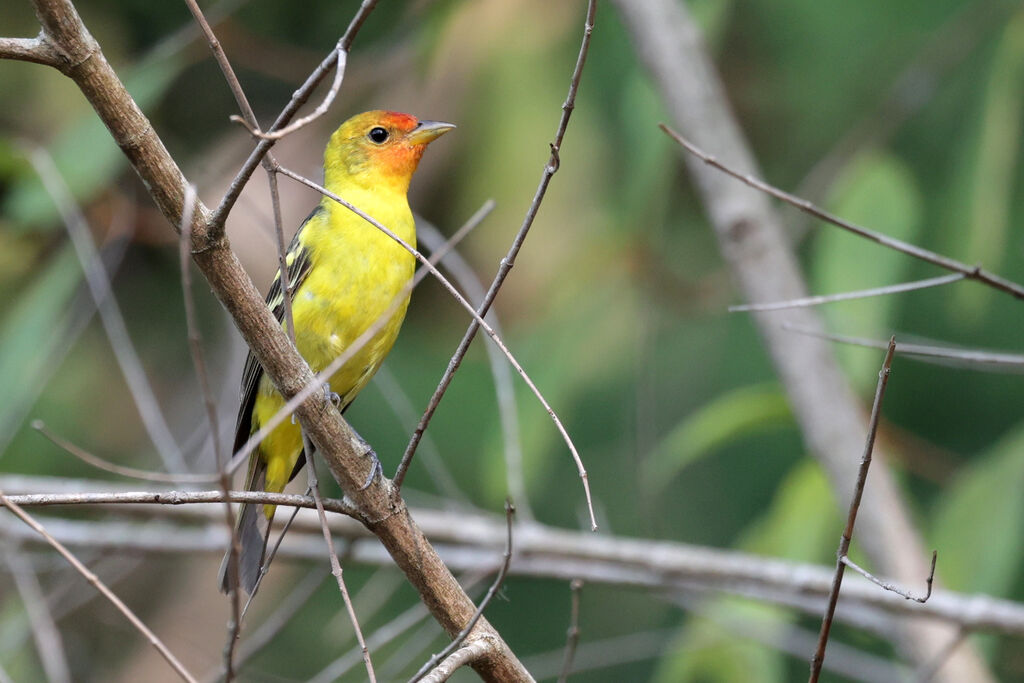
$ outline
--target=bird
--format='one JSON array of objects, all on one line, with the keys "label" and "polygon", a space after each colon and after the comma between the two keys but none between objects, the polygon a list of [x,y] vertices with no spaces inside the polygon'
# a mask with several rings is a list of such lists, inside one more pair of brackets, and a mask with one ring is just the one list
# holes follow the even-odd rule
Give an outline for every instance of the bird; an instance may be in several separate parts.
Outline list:
[{"label": "bird", "polygon": [[[357,214],[325,195],[299,228],[289,246],[285,259],[297,350],[316,373],[324,369],[402,298],[386,323],[325,384],[324,393],[343,412],[373,376],[396,341],[410,299],[406,286],[414,276],[415,258],[403,246]],[[415,248],[415,223],[407,198],[410,181],[428,144],[456,126],[449,123],[419,119],[406,113],[376,110],[355,115],[340,125],[330,138],[324,153],[324,187],[368,214]],[[285,419],[262,440],[250,455],[246,489],[281,492],[307,460],[299,424]],[[234,444],[235,453],[282,408],[285,402],[250,350],[244,366]],[[242,548],[237,562],[240,587],[252,595],[263,568],[269,529],[275,510],[273,505],[244,504],[239,508],[236,533]],[[281,324],[286,313],[279,270],[267,294],[267,305]],[[220,589],[226,593],[235,588],[229,548],[220,569]]]}]

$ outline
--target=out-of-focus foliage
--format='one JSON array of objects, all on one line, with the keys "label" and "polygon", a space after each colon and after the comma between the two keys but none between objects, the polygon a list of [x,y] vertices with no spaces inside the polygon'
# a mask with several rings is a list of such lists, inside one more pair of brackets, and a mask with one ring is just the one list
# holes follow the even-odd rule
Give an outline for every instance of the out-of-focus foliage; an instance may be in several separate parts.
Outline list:
[{"label": "out-of-focus foliage", "polygon": [[[509,344],[565,422],[586,461],[604,532],[741,549],[805,562],[831,563],[841,524],[826,479],[808,458],[756,330],[746,315],[725,312],[738,299],[673,144],[655,126],[667,116],[611,4],[603,4],[558,174],[497,306]],[[869,227],[1024,281],[1024,200],[1020,180],[1024,9],[1012,2],[943,0],[924,3],[695,0],[692,4],[766,178]],[[121,464],[153,468],[159,465],[98,322],[76,324],[90,307],[58,217],[21,154],[25,146],[44,145],[54,157],[103,246],[130,235],[132,242],[113,275],[116,295],[169,423],[196,471],[213,467],[204,413],[187,352],[175,239],[78,91],[57,73],[35,64],[0,64],[0,369],[0,420],[3,472],[108,478],[64,454],[29,428],[35,417],[89,450]],[[580,39],[584,3],[529,0],[380,2],[354,45],[343,90],[329,115],[274,148],[281,163],[315,178],[329,131],[353,112],[382,106],[457,123],[460,128],[430,149],[413,184],[412,207],[450,234],[490,196],[499,208],[459,249],[488,283],[523,217],[547,158]],[[1020,377],[918,363],[900,357],[895,364],[880,431],[928,541],[940,550],[939,578],[952,588],[1021,600],[1024,381]],[[227,120],[237,108],[182,3],[106,0],[80,6],[83,17],[204,200],[214,205],[252,145],[243,129]],[[758,641],[767,633],[816,628],[816,619],[733,599],[697,598],[678,605],[638,591],[589,585],[583,589],[582,643],[648,633],[646,648],[632,644],[614,664],[579,675],[588,681],[786,681],[803,677],[810,651],[791,657]],[[316,0],[305,3],[212,3],[216,29],[262,122],[268,122],[343,31],[358,3]],[[197,672],[218,667],[227,605],[216,592],[217,557],[101,557],[82,553]],[[831,330],[862,336],[914,335],[970,346],[1022,350],[1022,304],[967,282],[946,288],[833,305],[825,313]],[[477,341],[428,431],[451,477],[473,505],[499,514],[507,490],[500,423],[487,361]],[[814,293],[831,293],[938,275],[936,269],[785,212]],[[415,293],[408,320],[387,366],[417,411],[424,406],[468,321],[463,311],[429,280]],[[143,641],[103,604],[56,610],[69,659],[80,680],[155,680],[165,671]],[[542,522],[580,529],[584,502],[573,464],[546,414],[516,381],[529,508]],[[297,621],[247,665],[245,680],[306,680],[345,650],[352,637],[334,586],[324,581]],[[487,614],[523,656],[561,650],[568,621],[569,590],[562,582],[512,578]],[[220,402],[221,444],[228,444],[243,351],[230,324],[202,285],[197,287],[205,344]],[[231,241],[260,287],[269,284],[275,261],[266,179],[257,172],[229,222]],[[383,394],[370,387],[346,415],[392,471],[409,434]],[[42,677],[19,596],[0,578],[0,663],[18,681]],[[416,602],[412,590],[386,573],[353,565],[344,574],[369,615],[361,624],[370,632]],[[869,402],[882,353],[838,348],[851,382]],[[47,554],[31,554],[47,591],[90,592]],[[1015,641],[993,639],[986,651],[997,676],[1010,681],[1023,675]],[[0,3],[0,33],[29,37],[38,31],[28,3]],[[317,197],[282,179],[286,224],[294,229]],[[841,628],[837,637],[881,658],[893,656],[890,642]],[[265,605],[307,570],[281,563],[271,571]],[[376,661],[422,660],[430,650],[397,643],[374,652]],[[438,492],[419,459],[406,485],[414,501]],[[382,677],[401,679],[416,663]],[[358,666],[344,680],[361,680]]]}]

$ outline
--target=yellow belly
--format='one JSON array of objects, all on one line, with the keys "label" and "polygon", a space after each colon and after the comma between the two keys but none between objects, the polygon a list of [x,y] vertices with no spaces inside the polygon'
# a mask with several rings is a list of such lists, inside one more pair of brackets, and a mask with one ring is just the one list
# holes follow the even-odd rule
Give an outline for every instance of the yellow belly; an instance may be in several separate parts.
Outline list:
[{"label": "yellow belly", "polygon": [[[303,236],[310,247],[311,268],[305,280],[293,295],[292,308],[296,332],[296,347],[315,372],[320,372],[350,347],[354,341],[397,305],[384,324],[329,380],[331,390],[341,396],[343,407],[349,404],[372,377],[395,342],[410,298],[403,290],[412,277],[415,264],[413,256],[390,238],[342,207],[338,207],[346,214],[333,214],[333,210],[320,221],[305,227]],[[287,483],[302,450],[301,432],[298,425],[286,419],[266,437],[259,448],[260,457],[267,463],[265,490],[279,493]],[[263,376],[253,411],[253,430],[257,429],[280,410],[284,402],[268,378]],[[415,234],[411,214],[405,204],[405,214],[380,217],[383,223],[414,246]],[[339,228],[339,219],[347,223]],[[359,222],[352,224],[349,215]]]}]

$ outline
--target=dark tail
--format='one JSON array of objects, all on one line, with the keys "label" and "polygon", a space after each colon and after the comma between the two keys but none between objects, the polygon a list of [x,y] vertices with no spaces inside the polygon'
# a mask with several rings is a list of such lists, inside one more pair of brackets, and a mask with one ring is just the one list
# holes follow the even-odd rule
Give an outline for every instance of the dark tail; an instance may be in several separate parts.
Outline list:
[{"label": "dark tail", "polygon": [[[266,551],[270,522],[264,512],[262,504],[246,504],[241,505],[235,530],[241,546],[241,552],[238,558],[240,586],[247,594],[252,594],[261,573]],[[265,465],[256,453],[252,455],[253,463],[247,485],[247,490],[263,490],[265,483]],[[234,574],[230,566],[231,555],[230,550],[226,553],[221,565],[219,579],[221,592],[229,593],[233,586]]]}]

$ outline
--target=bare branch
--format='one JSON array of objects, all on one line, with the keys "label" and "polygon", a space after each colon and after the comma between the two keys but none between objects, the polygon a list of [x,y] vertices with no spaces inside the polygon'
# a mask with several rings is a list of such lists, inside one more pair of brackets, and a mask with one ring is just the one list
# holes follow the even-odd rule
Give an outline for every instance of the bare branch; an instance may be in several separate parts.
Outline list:
[{"label": "bare branch", "polygon": [[[360,511],[360,518],[379,539],[442,627],[451,635],[458,633],[473,613],[474,605],[411,519],[401,495],[384,479],[363,491],[367,464],[361,457],[358,438],[333,407],[311,396],[295,410],[305,430],[330,467],[333,475]],[[150,124],[106,60],[97,42],[92,38],[70,0],[34,0],[45,37],[68,58],[59,66],[80,88],[140,176],[163,215],[177,231],[182,215],[187,181]],[[224,234],[224,222],[244,183],[273,142],[261,140],[218,208],[215,221],[209,210],[198,202],[192,224],[192,255],[219,299],[225,305],[266,373],[287,400],[314,381],[313,374],[295,350],[231,250]],[[491,638],[495,645],[492,653],[473,663],[474,669],[487,680],[530,680],[529,674],[487,620],[479,620],[476,631]],[[278,127],[288,122],[335,60],[329,60],[309,78],[279,118]],[[375,2],[365,0],[342,41],[345,50]]]},{"label": "bare branch", "polygon": [[56,625],[54,617],[34,571],[31,565],[16,547],[9,543],[2,554],[12,575],[33,632],[41,663],[49,683],[67,683],[72,681],[60,632]]},{"label": "bare branch", "polygon": [[[218,474],[219,485],[226,498],[230,487],[230,479],[226,469],[227,464],[220,445],[215,396],[211,387],[202,348],[202,342],[192,289],[190,244],[192,220],[197,198],[194,186],[190,185],[186,189],[179,241],[179,263],[185,312],[188,344],[193,365],[203,398]],[[241,612],[239,590],[240,582],[238,560],[241,551],[240,544],[235,528],[235,515],[230,503],[224,500],[224,519],[229,536],[227,568],[230,578],[229,600],[231,608],[231,617],[228,622],[226,640],[223,652],[224,683],[231,683],[235,675],[234,654],[241,626]],[[202,23],[209,30],[204,18]]]},{"label": "bare branch", "polygon": [[[499,350],[494,346],[489,344],[485,346],[494,383],[503,438],[507,483],[510,497],[516,501],[517,515],[520,520],[533,520],[523,471],[521,442],[519,432],[519,421],[512,373]],[[471,301],[481,302],[486,294],[482,284],[469,264],[456,250],[442,258],[440,265],[449,272]],[[431,224],[417,218],[417,235],[419,240],[433,252],[437,251],[437,246],[443,239],[440,232]],[[502,333],[496,310],[492,308],[484,317],[498,335]],[[425,434],[422,439],[428,438]]]},{"label": "bare branch", "polygon": [[[552,177],[557,172],[560,161],[559,152],[573,110],[590,44],[596,10],[596,0],[589,0],[583,36],[566,99],[562,106],[562,113],[553,141],[550,145],[551,152],[542,174],[540,182],[522,223],[506,255],[502,260],[497,273],[489,289],[441,378],[407,447],[394,477],[395,487],[400,489],[422,436],[461,363],[480,326],[477,321],[486,315],[512,267],[524,241],[536,217]],[[596,529],[596,521],[589,503],[590,494],[587,489],[588,506],[590,510],[592,528]],[[585,486],[589,486],[581,463],[576,462]]]},{"label": "bare branch", "polygon": [[[310,572],[295,584],[290,593],[281,600],[275,607],[274,612],[239,645],[236,664],[239,668],[250,658],[257,653],[266,645],[286,626],[313,594],[323,581],[324,577],[321,569],[317,568]],[[208,682],[213,683],[211,679],[215,680],[220,677],[208,676]]]},{"label": "bare branch", "polygon": [[562,668],[558,678],[558,683],[565,683],[568,679],[573,670],[573,663],[580,634],[579,621],[580,598],[583,585],[583,581],[575,578],[570,584],[571,598],[570,623],[567,633],[567,640]]},{"label": "bare branch", "polygon": [[440,668],[439,663],[458,649],[460,649],[484,611],[503,584],[507,575],[512,555],[512,522],[515,510],[510,501],[506,501],[505,509],[507,530],[506,545],[502,564],[494,581],[470,620],[460,633],[452,640],[450,644],[439,653],[431,657],[410,680],[409,683],[415,683],[426,678],[431,669]]},{"label": "bare branch", "polygon": [[[368,678],[371,683],[376,683],[376,678],[373,666],[352,601],[343,577],[343,570],[337,557],[319,489],[318,479],[315,466],[310,460],[306,465],[309,489],[312,493],[324,541],[327,547],[332,574],[335,578],[351,623],[359,643]],[[304,436],[303,441],[308,460],[314,451],[311,442]]]},{"label": "bare branch", "polygon": [[212,483],[218,480],[218,474],[169,473],[152,471],[117,465],[95,455],[83,449],[51,431],[41,419],[32,420],[31,426],[54,444],[68,453],[92,466],[102,470],[123,476],[146,481],[166,483],[190,483],[195,484]]},{"label": "bare branch", "polygon": [[60,64],[61,56],[46,39],[45,35],[41,34],[35,38],[0,38],[0,59],[7,59],[31,62],[56,67]]},{"label": "bare branch", "polygon": [[[985,351],[898,342],[897,353],[923,361],[930,358],[952,361],[962,366],[980,366],[976,369],[987,370],[1013,371],[1018,372],[1024,371],[1024,355],[1010,353]],[[879,340],[828,333],[789,324],[783,322],[782,329],[835,342],[863,347],[883,349],[887,348],[887,343]],[[984,366],[994,366],[989,368]]]},{"label": "bare branch", "polygon": [[242,125],[254,136],[266,140],[278,140],[291,133],[309,124],[327,112],[340,89],[344,76],[347,59],[347,52],[341,48],[341,40],[334,50],[337,55],[337,63],[335,67],[335,76],[330,89],[324,99],[311,114],[300,118],[280,129],[269,133],[265,133],[244,118],[237,116],[230,117],[231,120]]},{"label": "bare branch", "polygon": [[181,678],[190,683],[195,683],[195,679],[166,646],[107,586],[56,539],[40,524],[0,491],[0,502],[41,537],[72,565],[76,571],[80,574],[112,603],[128,620],[155,648]]},{"label": "bare branch", "polygon": [[[400,614],[374,631],[367,639],[367,645],[376,649],[393,642],[404,633],[422,622],[429,615],[422,604],[418,603],[411,606]],[[354,648],[331,663],[310,679],[307,683],[331,683],[339,679],[362,659],[358,648]],[[485,577],[484,572],[477,572],[466,580],[464,584],[467,591],[472,591]],[[399,671],[406,663],[392,655],[384,666]],[[411,660],[414,655],[409,655],[416,650],[407,644],[402,649],[402,654]],[[382,671],[382,676],[387,680],[393,680],[395,676]]]},{"label": "bare branch", "polygon": [[[837,558],[836,567],[827,607],[823,620],[816,649],[811,661],[811,668],[809,683],[816,683],[820,676],[822,665],[843,578],[845,566],[844,559],[848,554],[858,511],[860,506],[871,461],[881,411],[881,407],[890,374],[892,360],[896,349],[895,337],[891,337],[879,376],[869,422],[867,439],[844,531],[841,537]],[[931,591],[931,575],[929,581],[929,596]],[[933,554],[932,569],[936,558]]]},{"label": "bare branch", "polygon": [[[338,46],[326,56],[297,91],[270,128],[271,133],[285,126],[308,99],[316,87],[338,62],[336,52],[339,48],[347,52],[369,14],[377,4],[377,0],[364,0],[350,23]],[[276,140],[272,139],[261,139],[236,176],[211,218],[211,225],[216,227],[218,233],[222,230],[228,214],[233,207],[247,181]]]},{"label": "bare branch", "polygon": [[882,296],[939,286],[962,280],[967,276],[957,273],[948,275],[911,282],[863,290],[827,295],[814,296],[777,302],[737,305],[728,307],[729,312],[766,311],[780,310],[799,307],[812,306],[848,300],[860,299],[878,296]]},{"label": "bare branch", "polygon": [[29,153],[30,160],[61,215],[82,267],[89,290],[97,307],[101,321],[147,432],[168,472],[187,472],[187,466],[164,418],[158,402],[126,327],[122,313],[112,293],[112,287],[92,239],[86,219],[72,197],[52,159],[43,148],[33,148]]},{"label": "bare branch", "polygon": [[937,551],[933,551],[929,574],[926,580],[926,593],[922,596],[916,596],[909,591],[889,582],[880,579],[861,567],[851,560],[845,555],[840,558],[841,562],[850,568],[885,590],[895,593],[901,596],[905,599],[914,601],[920,603],[926,603],[932,594],[935,570],[937,561]]},{"label": "bare branch", "polygon": [[[613,0],[639,57],[649,71],[675,127],[704,148],[712,148],[743,174],[758,175],[756,161],[728,101],[726,90],[705,45],[700,29],[685,4],[670,0]],[[776,316],[759,313],[753,317],[785,390],[809,452],[822,463],[841,507],[848,505],[849,483],[856,477],[856,454],[863,449],[864,429],[863,407],[842,372],[831,349],[818,340],[794,337],[778,327]],[[746,301],[754,302],[786,300],[808,296],[796,254],[767,195],[752,190],[679,149],[729,268]],[[926,574],[923,545],[893,475],[883,466],[876,466],[859,520],[861,544],[873,564],[885,574],[905,583]],[[948,641],[953,629],[941,624],[910,620],[899,622],[899,650],[916,665],[932,659],[934,653]],[[993,680],[982,657],[974,648],[966,647],[957,652],[944,672],[943,683]],[[821,330],[822,322],[812,309],[788,310],[786,319],[802,326]],[[876,448],[875,460],[885,462],[885,453]]]},{"label": "bare branch", "polygon": [[985,270],[979,265],[971,266],[911,244],[862,227],[829,213],[810,202],[768,184],[752,175],[739,172],[705,152],[664,124],[659,124],[660,128],[691,154],[707,164],[770,196],[780,200],[814,217],[871,241],[950,271],[962,274],[966,278],[974,280],[1019,299],[1024,299],[1024,286],[1000,277]]},{"label": "bare branch", "polygon": [[[559,529],[534,523],[516,526],[517,559],[509,571],[515,575],[551,578],[568,581],[579,578],[589,583],[608,584],[673,593],[679,591],[723,591],[793,607],[820,616],[831,585],[834,568],[790,562],[736,551]],[[117,491],[112,483],[8,475],[0,477],[0,488],[15,491],[61,490],[65,493],[10,495],[12,501],[26,506],[77,504],[130,506],[134,514],[144,509],[150,515],[185,519],[186,527],[163,526],[157,539],[151,522],[86,521],[48,517],[48,529],[62,542],[82,548],[162,553],[223,554],[225,539],[218,503],[224,502],[220,491]],[[843,582],[843,603],[836,612],[839,619],[862,618],[869,613],[887,627],[895,626],[893,616],[912,616],[1024,637],[1024,605],[990,596],[962,594],[936,588],[927,604],[912,603],[856,576]],[[413,511],[419,527],[444,554],[448,565],[457,570],[494,571],[495,553],[500,551],[507,525],[503,519],[462,510],[450,512],[419,508]],[[287,557],[323,561],[323,540],[311,497],[233,490],[231,501],[304,507],[280,552]],[[393,565],[393,560],[362,524],[341,515],[329,518],[333,535],[350,541],[349,554],[352,562]],[[38,537],[17,525],[0,529],[8,538],[35,543]],[[325,511],[354,512],[344,501],[324,499]],[[209,529],[195,527],[196,520],[209,522]]]},{"label": "bare branch", "polygon": [[456,670],[473,662],[482,657],[493,649],[493,644],[488,638],[481,638],[464,645],[439,664],[425,676],[415,680],[421,680],[425,683],[441,683],[448,680]]}]

